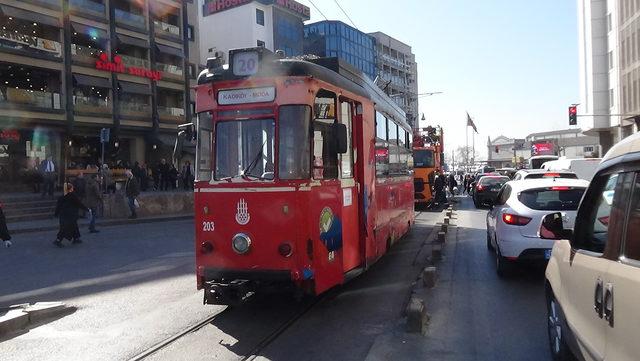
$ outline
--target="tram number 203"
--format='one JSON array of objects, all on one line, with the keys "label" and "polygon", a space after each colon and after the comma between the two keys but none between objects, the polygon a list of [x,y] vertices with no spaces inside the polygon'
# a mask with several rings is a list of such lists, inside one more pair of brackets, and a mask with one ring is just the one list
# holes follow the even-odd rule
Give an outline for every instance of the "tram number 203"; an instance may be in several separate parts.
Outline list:
[{"label": "tram number 203", "polygon": [[202,224],[202,228],[203,232],[213,232],[215,228],[215,225],[213,221],[203,221]]}]

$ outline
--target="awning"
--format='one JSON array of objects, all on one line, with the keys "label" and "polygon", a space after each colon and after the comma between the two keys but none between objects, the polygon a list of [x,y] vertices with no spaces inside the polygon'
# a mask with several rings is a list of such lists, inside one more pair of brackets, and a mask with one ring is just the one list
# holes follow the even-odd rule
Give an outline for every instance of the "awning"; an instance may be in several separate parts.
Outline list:
[{"label": "awning", "polygon": [[35,22],[56,27],[61,27],[61,23],[57,18],[41,14],[34,12],[28,11],[13,7],[5,5],[0,5],[0,12],[6,16],[9,16],[17,18]]},{"label": "awning", "polygon": [[159,52],[171,55],[182,58],[184,55],[182,49],[172,47],[159,44],[156,44],[156,47]]},{"label": "awning", "polygon": [[120,80],[119,84],[121,91],[121,92],[138,94],[147,95],[151,95],[151,90],[149,86],[145,84],[141,84],[121,81]]},{"label": "awning", "polygon": [[78,33],[81,33],[87,35],[91,37],[95,37],[101,39],[108,39],[107,33],[106,31],[102,29],[81,24],[72,22],[71,25],[74,31]]},{"label": "awning", "polygon": [[111,81],[106,78],[90,76],[78,74],[73,74],[74,82],[78,85],[92,86],[96,87],[107,88],[111,88]]},{"label": "awning", "polygon": [[148,42],[145,40],[124,35],[119,34],[118,33],[117,38],[119,42],[125,44],[139,47],[144,48],[148,48]]},{"label": "awning", "polygon": [[611,127],[593,128],[589,129],[582,132],[583,135],[592,136],[599,136],[601,132],[608,132],[610,133],[616,131],[619,127],[619,125],[616,125]]}]

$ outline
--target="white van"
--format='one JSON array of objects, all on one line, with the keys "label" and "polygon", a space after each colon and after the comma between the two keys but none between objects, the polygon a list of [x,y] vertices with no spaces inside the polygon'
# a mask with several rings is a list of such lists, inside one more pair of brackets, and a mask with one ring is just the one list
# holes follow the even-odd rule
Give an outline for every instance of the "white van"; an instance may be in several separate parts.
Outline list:
[{"label": "white van", "polygon": [[576,173],[579,179],[582,179],[590,181],[594,176],[602,158],[581,158],[577,159],[559,158],[561,159],[545,162],[541,168],[550,171],[555,171],[568,170]]},{"label": "white van", "polygon": [[541,155],[537,156],[532,156],[528,161],[528,168],[531,169],[540,169],[545,162],[551,161],[559,159],[559,157],[558,156],[550,155]]}]

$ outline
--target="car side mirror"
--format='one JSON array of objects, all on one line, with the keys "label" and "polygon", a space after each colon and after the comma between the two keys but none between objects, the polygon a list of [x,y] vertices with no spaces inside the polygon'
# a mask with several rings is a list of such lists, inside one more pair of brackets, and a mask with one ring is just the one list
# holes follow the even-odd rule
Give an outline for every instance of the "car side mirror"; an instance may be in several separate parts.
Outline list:
[{"label": "car side mirror", "polygon": [[548,214],[543,217],[541,225],[539,231],[539,237],[543,239],[551,239],[555,240],[562,239],[570,239],[573,234],[572,230],[568,229],[564,229],[562,215],[560,212]]},{"label": "car side mirror", "polygon": [[342,154],[347,153],[348,149],[347,134],[347,129],[345,124],[335,123],[334,128],[336,136],[336,150],[338,154]]}]

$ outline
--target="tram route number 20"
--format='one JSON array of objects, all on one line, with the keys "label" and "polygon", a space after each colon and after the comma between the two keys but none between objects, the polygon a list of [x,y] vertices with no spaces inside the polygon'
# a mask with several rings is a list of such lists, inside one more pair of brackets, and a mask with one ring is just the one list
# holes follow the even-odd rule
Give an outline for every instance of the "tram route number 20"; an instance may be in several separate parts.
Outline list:
[{"label": "tram route number 20", "polygon": [[202,224],[202,228],[203,232],[213,232],[215,228],[215,225],[213,221],[203,221]]},{"label": "tram route number 20", "polygon": [[249,52],[242,52],[234,54],[233,65],[233,71],[234,75],[241,76],[254,75],[257,71],[259,60],[259,56],[257,52],[253,51]]}]

